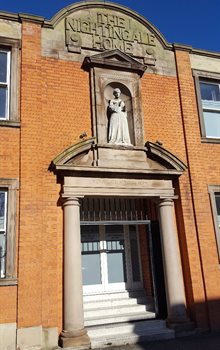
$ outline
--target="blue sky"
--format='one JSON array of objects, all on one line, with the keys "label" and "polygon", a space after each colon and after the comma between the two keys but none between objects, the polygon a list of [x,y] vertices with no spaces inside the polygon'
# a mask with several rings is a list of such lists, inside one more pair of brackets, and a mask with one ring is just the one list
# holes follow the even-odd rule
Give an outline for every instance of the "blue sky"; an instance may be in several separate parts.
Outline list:
[{"label": "blue sky", "polygon": [[[199,48],[207,50],[220,52],[220,0],[140,0],[117,0],[116,2],[136,11],[142,15],[159,29],[169,43],[179,43],[191,45],[195,48]],[[69,0],[0,0],[0,11],[7,11],[16,13],[21,12],[31,14],[39,15],[49,19],[57,12],[64,7],[77,2]]]}]

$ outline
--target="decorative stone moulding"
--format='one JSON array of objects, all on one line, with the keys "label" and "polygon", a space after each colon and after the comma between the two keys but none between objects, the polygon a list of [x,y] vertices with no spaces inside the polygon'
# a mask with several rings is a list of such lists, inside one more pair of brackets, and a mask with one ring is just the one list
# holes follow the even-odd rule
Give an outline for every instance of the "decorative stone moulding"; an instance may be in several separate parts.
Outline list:
[{"label": "decorative stone moulding", "polygon": [[139,62],[135,59],[119,50],[120,49],[115,49],[91,56],[89,56],[85,57],[82,67],[87,70],[89,70],[93,67],[100,67],[104,68],[120,70],[125,71],[129,71],[137,73],[141,76],[142,76],[147,68],[147,65],[143,64]]},{"label": "decorative stone moulding", "polygon": [[147,142],[144,147],[128,147],[105,144],[97,144],[95,138],[89,138],[71,146],[58,155],[51,163],[51,168],[55,173],[66,172],[107,172],[123,173],[125,172],[129,174],[136,173],[160,175],[168,177],[179,176],[187,169],[186,165],[179,159],[169,151],[155,143]]}]

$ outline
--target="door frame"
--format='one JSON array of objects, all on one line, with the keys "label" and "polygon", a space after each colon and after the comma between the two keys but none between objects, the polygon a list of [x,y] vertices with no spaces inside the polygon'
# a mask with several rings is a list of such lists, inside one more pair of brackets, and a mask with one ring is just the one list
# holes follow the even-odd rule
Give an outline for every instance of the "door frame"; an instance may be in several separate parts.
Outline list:
[{"label": "door frame", "polygon": [[[140,250],[140,243],[138,226],[141,224],[149,225],[151,221],[147,220],[142,221],[124,221],[100,222],[96,221],[90,222],[81,222],[81,226],[95,225],[99,227],[100,247],[100,256],[101,274],[101,278],[103,282],[100,284],[83,286],[83,295],[91,294],[95,294],[115,292],[129,291],[141,289],[143,288],[143,279],[141,259]],[[127,282],[115,283],[108,283],[108,276],[107,255],[106,248],[105,231],[104,227],[108,226],[110,225],[118,225],[123,226],[123,230],[125,246],[125,261],[127,278]],[[138,258],[140,273],[140,282],[134,282],[133,279],[130,242],[130,237],[129,226],[133,224],[136,228],[137,241],[138,249]]]}]

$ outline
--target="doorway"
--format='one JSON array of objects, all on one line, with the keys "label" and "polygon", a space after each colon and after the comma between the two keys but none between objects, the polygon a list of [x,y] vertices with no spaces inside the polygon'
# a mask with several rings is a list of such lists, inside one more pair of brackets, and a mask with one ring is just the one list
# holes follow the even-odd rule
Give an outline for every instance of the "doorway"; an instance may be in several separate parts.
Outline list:
[{"label": "doorway", "polygon": [[121,224],[83,225],[82,223],[81,228],[82,269],[83,283],[83,290],[84,294],[114,292],[129,290],[137,290],[143,288],[140,258],[139,240],[138,225],[132,224]]}]

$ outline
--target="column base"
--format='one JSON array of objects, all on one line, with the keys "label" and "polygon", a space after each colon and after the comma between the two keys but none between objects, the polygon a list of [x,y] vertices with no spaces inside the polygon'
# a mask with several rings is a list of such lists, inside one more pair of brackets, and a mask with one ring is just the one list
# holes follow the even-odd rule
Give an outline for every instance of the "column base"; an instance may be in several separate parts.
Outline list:
[{"label": "column base", "polygon": [[70,348],[70,347],[74,348],[78,348],[89,349],[91,344],[90,341],[89,337],[88,337],[86,329],[81,329],[83,330],[69,332],[67,331],[63,331],[60,336],[59,342],[60,344],[59,345],[63,348]]}]

